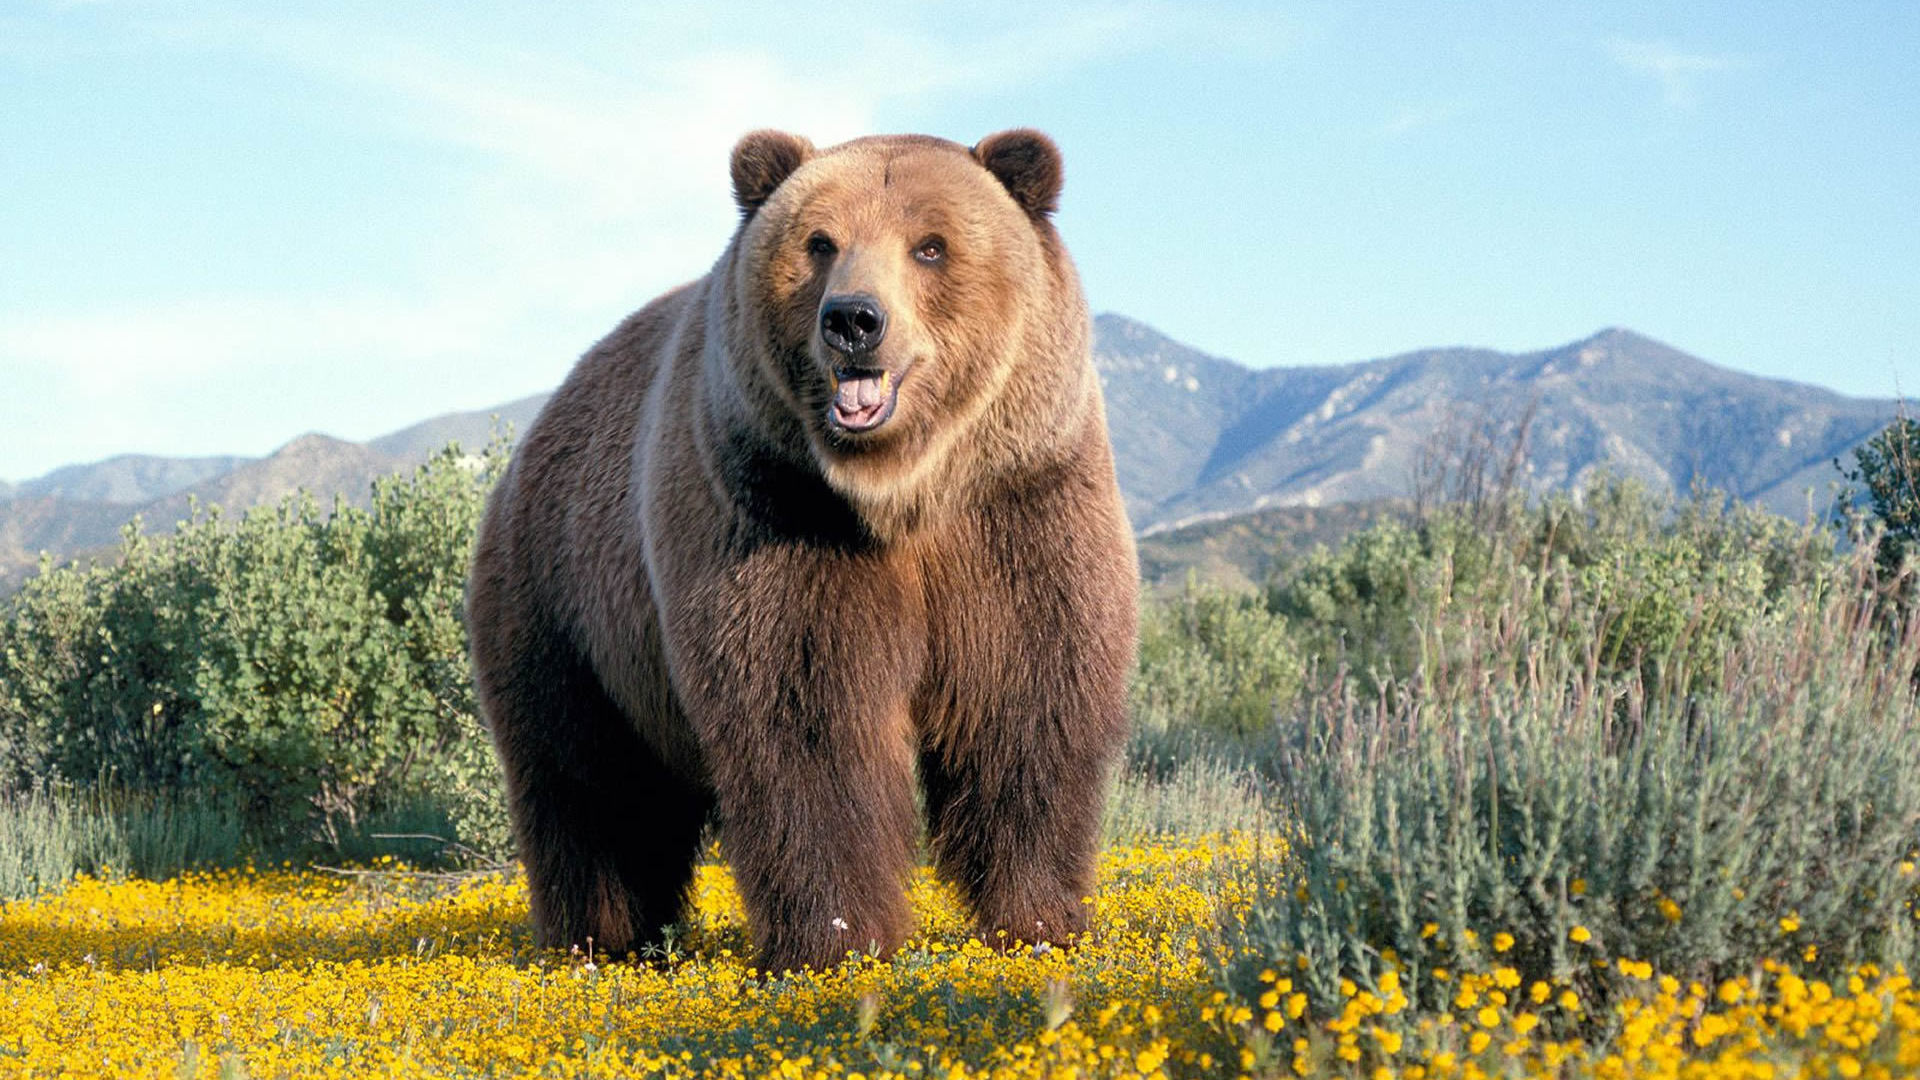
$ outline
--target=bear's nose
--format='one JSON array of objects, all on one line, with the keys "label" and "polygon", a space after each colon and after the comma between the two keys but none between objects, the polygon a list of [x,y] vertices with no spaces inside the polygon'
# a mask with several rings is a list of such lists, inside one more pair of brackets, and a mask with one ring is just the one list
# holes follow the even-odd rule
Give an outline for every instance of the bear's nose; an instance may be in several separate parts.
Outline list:
[{"label": "bear's nose", "polygon": [[873,297],[863,294],[846,294],[829,298],[822,306],[820,321],[822,338],[829,347],[850,355],[870,352],[880,344],[886,329],[886,312]]}]

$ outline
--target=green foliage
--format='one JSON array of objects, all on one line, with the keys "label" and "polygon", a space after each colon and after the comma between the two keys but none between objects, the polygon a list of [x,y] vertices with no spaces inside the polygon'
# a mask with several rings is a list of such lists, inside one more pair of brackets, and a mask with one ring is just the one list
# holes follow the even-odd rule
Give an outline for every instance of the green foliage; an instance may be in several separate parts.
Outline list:
[{"label": "green foliage", "polygon": [[120,566],[112,569],[54,568],[46,565],[17,595],[0,640],[0,766],[13,787],[53,773],[88,778],[105,762],[132,788],[188,790],[202,784],[205,753],[198,740],[194,611],[210,591],[195,560],[167,558],[165,544],[140,536],[137,522],[125,529]]},{"label": "green foliage", "polygon": [[[1498,567],[1499,589],[1472,603],[1428,591],[1406,641],[1408,676],[1371,687],[1337,679],[1309,694],[1281,736],[1280,787],[1294,857],[1268,877],[1262,909],[1242,940],[1270,962],[1295,964],[1318,1009],[1338,1009],[1341,978],[1372,986],[1393,954],[1409,993],[1436,1005],[1448,991],[1431,973],[1513,966],[1526,978],[1583,978],[1592,961],[1631,956],[1666,972],[1711,980],[1818,943],[1817,964],[1915,962],[1911,859],[1920,831],[1920,713],[1906,677],[1920,661],[1920,624],[1891,621],[1870,562],[1834,558],[1830,534],[1768,523],[1698,501],[1668,519],[1649,518],[1626,500]],[[1501,928],[1515,940],[1501,956],[1468,929]],[[1570,508],[1547,506],[1530,518],[1551,533]],[[1229,973],[1240,990],[1252,987],[1252,970]]]},{"label": "green foliage", "polygon": [[1574,498],[1555,495],[1534,506],[1511,506],[1491,529],[1469,515],[1443,508],[1415,527],[1388,523],[1357,535],[1337,551],[1318,553],[1268,591],[1268,605],[1300,630],[1304,652],[1324,670],[1347,669],[1369,694],[1404,684],[1424,671],[1468,661],[1456,639],[1432,632],[1465,611],[1497,611],[1598,628],[1602,641],[1594,662],[1609,675],[1635,671],[1651,685],[1682,671],[1691,679],[1711,681],[1717,658],[1791,587],[1809,580],[1832,558],[1832,538],[1754,508],[1728,504],[1720,494],[1701,490],[1678,506],[1629,481],[1601,478]]},{"label": "green foliage", "polygon": [[[1865,555],[1841,556],[1836,534],[1732,503],[1704,489],[1678,502],[1605,476],[1574,496],[1433,509],[1416,523],[1383,522],[1297,564],[1256,599],[1195,591],[1145,612],[1135,704],[1140,720],[1123,789],[1129,820],[1155,821],[1145,806],[1215,807],[1222,820],[1246,821],[1231,805],[1273,804],[1292,854],[1266,871],[1260,914],[1234,941],[1257,959],[1226,975],[1231,987],[1256,993],[1260,967],[1286,968],[1322,1010],[1338,1011],[1343,978],[1368,987],[1395,957],[1403,987],[1434,1005],[1448,993],[1432,972],[1514,967],[1527,979],[1590,980],[1593,962],[1629,957],[1708,982],[1773,956],[1819,967],[1917,961],[1912,860],[1920,840],[1920,716],[1908,674],[1920,668],[1920,623],[1888,593],[1900,587]],[[1510,934],[1501,951],[1469,930]],[[1193,814],[1168,811],[1163,820],[1192,828]]]},{"label": "green foliage", "polygon": [[323,839],[332,840],[374,804],[378,792],[407,781],[406,768],[435,742],[433,702],[411,679],[406,622],[389,619],[386,598],[367,587],[373,577],[369,516],[345,505],[323,520],[308,500],[249,515],[235,530],[188,526],[177,542],[207,544],[214,585],[210,599],[198,608],[197,672],[198,733],[211,760],[236,784],[260,821],[298,821],[308,810]]},{"label": "green foliage", "polygon": [[1920,422],[1902,415],[1854,451],[1854,468],[1841,470],[1849,485],[1863,489],[1870,509],[1884,527],[1877,550],[1883,566],[1895,567],[1908,552],[1920,551]]},{"label": "green foliage", "polygon": [[368,509],[338,503],[324,515],[303,495],[233,522],[197,511],[169,537],[147,538],[130,525],[116,566],[43,569],[16,597],[0,638],[0,786],[20,790],[40,776],[103,777],[130,797],[163,798],[207,790],[235,796],[251,831],[269,849],[308,840],[340,849],[369,822],[432,801],[470,847],[497,852],[505,843],[505,818],[488,741],[475,715],[460,612],[471,542],[486,492],[506,458],[499,444],[476,462],[450,447],[411,474],[376,481]]},{"label": "green foliage", "polygon": [[1260,598],[1198,585],[1190,579],[1183,594],[1168,601],[1146,606],[1141,618],[1139,662],[1132,689],[1135,714],[1141,726],[1154,730],[1189,727],[1217,734],[1250,736],[1267,730],[1296,694],[1303,680],[1303,660],[1284,619],[1271,613]]},{"label": "green foliage", "polygon": [[1420,529],[1391,520],[1352,537],[1335,552],[1317,551],[1287,579],[1269,591],[1268,607],[1297,624],[1309,652],[1362,672],[1388,678],[1393,671],[1410,669],[1415,660],[1415,619],[1420,612],[1452,596],[1451,563],[1453,532],[1442,528]]}]

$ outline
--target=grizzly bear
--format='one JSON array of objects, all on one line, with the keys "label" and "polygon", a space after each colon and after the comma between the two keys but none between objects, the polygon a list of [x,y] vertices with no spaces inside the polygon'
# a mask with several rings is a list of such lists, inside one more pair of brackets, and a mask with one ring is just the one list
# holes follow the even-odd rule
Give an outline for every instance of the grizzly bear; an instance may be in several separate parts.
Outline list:
[{"label": "grizzly bear", "polygon": [[1060,154],[1044,134],[1014,129],[968,147],[925,136],[867,137],[822,150],[794,135],[760,130],[732,150],[730,179],[742,221],[710,273],[642,307],[585,355],[529,428],[491,499],[475,550],[467,603],[477,690],[504,772],[538,940],[619,954],[646,948],[678,914],[711,810],[765,969],[827,966],[855,950],[896,948],[912,925],[904,888],[923,834],[938,872],[962,892],[988,941],[1057,942],[1085,928],[1104,793],[1126,726],[1126,683],[1135,648],[1137,568],[1114,469],[1077,273],[1050,219],[1062,182]]}]

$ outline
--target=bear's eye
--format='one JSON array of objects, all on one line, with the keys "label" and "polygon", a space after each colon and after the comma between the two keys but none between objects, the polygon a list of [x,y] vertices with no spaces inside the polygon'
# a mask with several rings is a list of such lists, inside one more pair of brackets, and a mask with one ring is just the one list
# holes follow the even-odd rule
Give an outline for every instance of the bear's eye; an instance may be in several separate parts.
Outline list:
[{"label": "bear's eye", "polygon": [[937,236],[929,236],[921,241],[913,250],[913,255],[916,260],[924,264],[936,264],[942,261],[946,255],[946,245],[944,240]]},{"label": "bear's eye", "polygon": [[834,242],[823,233],[815,232],[807,240],[806,248],[809,255],[819,257],[828,257],[837,253],[838,249]]}]

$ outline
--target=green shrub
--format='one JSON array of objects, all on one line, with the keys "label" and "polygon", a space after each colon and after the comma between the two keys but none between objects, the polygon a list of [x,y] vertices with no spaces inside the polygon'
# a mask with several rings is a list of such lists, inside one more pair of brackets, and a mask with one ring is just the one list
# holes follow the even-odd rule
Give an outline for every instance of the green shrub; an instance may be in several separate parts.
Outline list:
[{"label": "green shrub", "polygon": [[[1549,560],[1540,574],[1516,568],[1499,604],[1446,608],[1416,627],[1413,645],[1428,661],[1386,693],[1364,694],[1350,681],[1309,696],[1283,744],[1278,775],[1294,858],[1267,878],[1257,918],[1232,934],[1253,959],[1226,974],[1237,991],[1257,994],[1253,973],[1266,963],[1295,966],[1317,1010],[1337,1011],[1343,977],[1370,987],[1395,956],[1408,994],[1435,1006],[1447,992],[1432,972],[1515,967],[1525,979],[1586,978],[1593,962],[1628,956],[1675,975],[1707,981],[1749,969],[1761,956],[1816,960],[1816,967],[1916,961],[1911,862],[1920,828],[1920,717],[1906,673],[1920,660],[1920,625],[1887,622],[1870,562],[1818,556],[1824,533],[1775,536],[1792,565],[1767,586],[1742,569],[1725,582],[1669,568],[1739,561],[1733,549],[1758,526],[1736,516],[1682,517],[1659,527],[1659,543],[1633,542],[1607,558]],[[1661,651],[1665,668],[1611,665],[1634,634],[1640,655]],[[1511,934],[1511,948],[1496,957],[1490,934]]]},{"label": "green shrub", "polygon": [[461,606],[472,537],[487,490],[506,459],[498,444],[477,461],[449,448],[410,474],[376,481],[368,509],[338,503],[325,515],[305,495],[248,514],[235,524],[198,510],[170,536],[149,539],[130,526],[115,566],[44,568],[15,598],[0,638],[0,785],[19,789],[45,776],[103,777],[115,792],[160,799],[208,790],[237,798],[251,833],[270,850],[310,841],[339,850],[378,817],[420,820],[423,800],[471,847],[497,853],[506,843],[505,817],[491,752],[472,697]]},{"label": "green shrub", "polygon": [[407,769],[433,747],[436,720],[426,689],[413,681],[404,623],[389,618],[386,598],[368,587],[372,576],[367,514],[341,505],[322,519],[309,499],[250,514],[232,532],[208,528],[184,532],[182,541],[208,540],[214,588],[197,610],[196,679],[197,732],[210,762],[243,796],[257,821],[310,822],[321,839],[334,842],[385,794],[411,780]]},{"label": "green shrub", "polygon": [[1853,451],[1854,466],[1840,469],[1849,487],[1866,498],[1867,508],[1883,527],[1876,544],[1882,567],[1893,568],[1909,553],[1920,551],[1920,421],[1902,415]]},{"label": "green shrub", "polygon": [[1333,661],[1328,670],[1344,668],[1384,681],[1410,669],[1416,661],[1415,634],[1416,616],[1450,593],[1450,581],[1442,579],[1448,568],[1450,535],[1436,528],[1420,528],[1389,520],[1353,536],[1335,551],[1318,551],[1268,592],[1267,606],[1296,625],[1308,654]]},{"label": "green shrub", "polygon": [[1426,669],[1468,662],[1467,643],[1435,630],[1471,611],[1553,619],[1570,626],[1599,625],[1604,640],[1594,659],[1609,675],[1635,671],[1651,685],[1679,669],[1708,680],[1719,654],[1791,589],[1818,576],[1833,559],[1833,537],[1702,489],[1678,504],[1631,481],[1601,477],[1574,498],[1555,494],[1532,506],[1511,506],[1492,528],[1457,509],[1442,507],[1413,527],[1389,522],[1353,537],[1337,551],[1318,553],[1268,590],[1267,604],[1297,631],[1301,648],[1319,670],[1357,677],[1365,694],[1405,685]]},{"label": "green shrub", "polygon": [[169,542],[140,536],[137,522],[124,530],[120,564],[112,568],[54,568],[45,564],[15,598],[0,637],[0,729],[6,754],[0,786],[18,787],[50,775],[95,776],[104,766],[133,788],[188,790],[207,782],[205,749],[198,738],[195,611],[212,593],[199,558],[174,558]]},{"label": "green shrub", "polygon": [[436,737],[426,758],[421,787],[446,816],[447,823],[463,845],[494,859],[506,854],[512,840],[498,765],[474,696],[464,612],[466,582],[472,547],[488,494],[507,463],[507,443],[498,438],[479,459],[448,456],[408,477],[390,477],[375,483],[372,504],[373,590],[388,601],[388,619],[405,626],[410,677],[418,682]]},{"label": "green shrub", "polygon": [[1131,692],[1138,725],[1150,730],[1189,729],[1243,737],[1265,732],[1292,701],[1303,681],[1303,661],[1283,618],[1272,614],[1258,596],[1236,594],[1189,582],[1183,595],[1145,607],[1141,619],[1139,663]]}]

